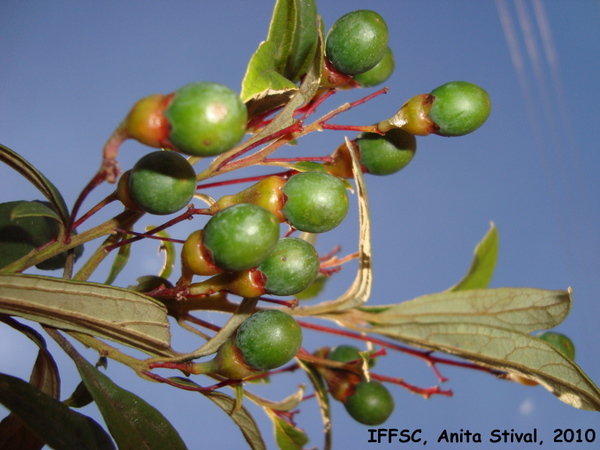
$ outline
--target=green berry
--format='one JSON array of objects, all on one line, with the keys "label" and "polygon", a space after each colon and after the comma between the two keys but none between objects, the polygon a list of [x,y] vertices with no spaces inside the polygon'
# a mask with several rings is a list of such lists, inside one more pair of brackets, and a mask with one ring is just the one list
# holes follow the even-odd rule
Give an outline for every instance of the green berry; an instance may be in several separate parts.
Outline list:
[{"label": "green berry", "polygon": [[155,151],[144,156],[137,162],[131,170],[129,177],[129,193],[133,202],[143,210],[151,214],[164,215],[179,211],[187,205],[193,197],[196,187],[196,174],[190,163],[180,154],[170,151]]},{"label": "green berry", "polygon": [[187,154],[197,156],[211,156],[220,154],[230,149],[240,142],[246,132],[247,118],[247,109],[237,93],[223,85],[211,82],[196,82],[183,87],[176,91],[172,101],[164,113],[170,124],[169,142],[180,151]]},{"label": "green berry", "polygon": [[306,289],[315,279],[319,273],[320,263],[318,255],[316,251],[312,245],[303,239],[288,237],[279,240],[273,252],[258,268],[266,277],[265,289],[269,294],[284,296],[289,295],[293,295]]},{"label": "green berry", "polygon": [[336,70],[343,74],[350,75],[356,75],[366,72],[376,66],[382,59],[388,47],[388,29],[384,20],[378,13],[368,10],[357,10],[340,17],[332,26],[327,35],[325,46],[326,56]]},{"label": "green berry", "polygon": [[226,208],[216,213],[207,223],[204,229],[203,241],[205,246],[211,253],[212,259],[216,266],[228,271],[242,271],[258,266],[273,252],[279,238],[279,222],[273,214],[264,208],[254,204],[244,203]]},{"label": "green berry", "polygon": [[354,81],[358,82],[363,88],[373,87],[381,84],[390,78],[395,68],[395,61],[391,49],[388,47],[383,57],[377,65],[371,69],[361,74],[358,74],[353,77]]},{"label": "green berry", "polygon": [[[0,203],[0,269],[26,255],[32,250],[41,246],[56,238],[59,233],[59,225],[53,218],[42,215],[23,216],[12,218],[13,211],[17,208],[22,208],[29,204],[40,204],[52,209],[51,203],[44,201],[37,201],[31,202],[22,200],[12,202]],[[64,268],[69,253],[63,252],[37,264],[37,268],[43,270],[55,270]],[[75,247],[75,259],[79,258],[83,252],[83,245]]]},{"label": "green berry", "polygon": [[296,355],[302,344],[302,331],[300,326],[293,317],[286,313],[278,310],[264,310],[254,314],[244,321],[238,329],[235,341],[236,346],[240,349],[246,364],[257,370],[271,370],[279,367],[287,363]]},{"label": "green berry", "polygon": [[552,345],[561,352],[569,359],[574,360],[575,358],[575,347],[573,343],[570,338],[563,334],[550,331],[540,333],[537,337]]},{"label": "green berry", "polygon": [[379,425],[384,423],[392,413],[394,408],[394,403],[393,398],[387,388],[377,381],[373,380],[369,382],[364,381],[356,384],[354,388],[354,393],[346,398],[345,407],[350,416],[360,423],[367,425]]},{"label": "green berry", "polygon": [[348,212],[349,202],[345,186],[341,180],[327,173],[321,172],[303,172],[293,175],[286,183],[282,189],[287,198],[282,211],[290,225],[299,230],[314,233],[320,233],[333,229],[342,222]]},{"label": "green berry", "polygon": [[363,133],[357,138],[356,142],[360,150],[360,162],[367,172],[376,175],[386,175],[396,173],[405,167],[412,159],[416,151],[416,138],[411,134],[399,128],[389,130],[384,136],[374,133]]},{"label": "green berry", "polygon": [[477,85],[462,81],[453,81],[434,89],[431,93],[435,98],[427,116],[440,128],[435,133],[445,136],[461,136],[472,132],[479,128],[488,119],[491,109],[491,103],[487,92]]}]

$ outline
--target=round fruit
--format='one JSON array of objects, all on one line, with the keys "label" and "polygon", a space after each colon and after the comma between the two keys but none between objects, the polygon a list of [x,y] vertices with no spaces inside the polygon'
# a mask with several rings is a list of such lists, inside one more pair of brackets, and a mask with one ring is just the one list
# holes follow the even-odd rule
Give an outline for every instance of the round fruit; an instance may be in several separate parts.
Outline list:
[{"label": "round fruit", "polygon": [[333,24],[326,37],[325,50],[326,56],[336,70],[343,74],[354,75],[366,72],[374,67],[381,61],[388,47],[388,29],[384,20],[378,13],[368,10],[356,10],[341,17]]},{"label": "round fruit", "polygon": [[196,187],[196,174],[190,163],[180,154],[170,151],[155,151],[144,156],[137,162],[131,170],[129,177],[129,193],[133,202],[143,210],[151,214],[164,215],[174,213],[185,207],[193,197]]},{"label": "round fruit", "polygon": [[172,101],[164,113],[170,124],[171,128],[169,138],[170,143],[181,152],[197,156],[210,156],[222,153],[230,149],[240,141],[246,132],[247,118],[247,110],[237,93],[223,85],[211,82],[196,82],[183,87],[176,91]]},{"label": "round fruit", "polygon": [[439,128],[435,133],[445,136],[461,136],[472,132],[479,128],[488,119],[491,109],[491,104],[487,91],[472,83],[461,81],[453,81],[434,89],[431,93],[435,98],[428,116]]},{"label": "round fruit", "polygon": [[258,268],[266,277],[265,289],[269,294],[284,296],[289,295],[293,295],[306,289],[315,279],[319,273],[320,263],[318,255],[316,251],[312,245],[303,239],[288,237],[279,240],[273,252]]},{"label": "round fruit", "polygon": [[388,47],[383,57],[377,65],[371,69],[361,74],[358,74],[353,77],[354,81],[358,82],[363,88],[373,87],[383,83],[390,78],[395,68],[395,61],[391,49]]},{"label": "round fruit", "polygon": [[300,326],[293,317],[286,313],[278,310],[264,310],[254,314],[244,321],[238,329],[235,341],[236,346],[240,349],[246,364],[257,370],[271,370],[279,367],[287,363],[296,355],[302,344],[302,331]]},{"label": "round fruit", "polygon": [[394,403],[393,398],[387,388],[377,381],[373,380],[369,382],[363,381],[356,384],[352,395],[348,396],[345,403],[345,407],[349,414],[357,421],[366,425],[379,425],[384,423],[389,417],[393,411],[394,407]]},{"label": "round fruit", "polygon": [[[52,218],[40,215],[26,216],[12,218],[13,211],[17,208],[23,208],[30,204],[34,208],[36,203],[52,209],[51,203],[44,201],[35,201],[31,202],[22,200],[0,204],[0,269],[26,255],[32,250],[41,246],[56,238],[59,233],[58,223]],[[64,268],[69,253],[65,251],[37,264],[37,268],[43,270],[55,270]],[[75,260],[83,254],[83,244],[75,247]]]},{"label": "round fruit", "polygon": [[573,343],[570,338],[563,334],[551,331],[547,331],[540,334],[536,337],[545,341],[553,346],[565,355],[568,359],[575,360],[575,347]]},{"label": "round fruit", "polygon": [[386,175],[396,173],[405,167],[412,159],[416,151],[416,140],[415,136],[401,129],[396,128],[389,131],[383,136],[376,133],[364,133],[359,136],[356,142],[360,150],[360,161],[367,172],[376,175]]},{"label": "round fruit", "polygon": [[203,238],[205,247],[211,252],[212,259],[217,266],[228,271],[240,271],[255,267],[262,263],[273,251],[279,238],[279,223],[276,217],[266,209],[254,204],[244,203],[226,208],[216,213],[206,224]]},{"label": "round fruit", "polygon": [[349,202],[345,187],[341,180],[327,173],[321,172],[303,172],[293,175],[286,183],[282,189],[287,198],[282,211],[290,225],[299,230],[314,233],[320,233],[333,229],[342,222],[348,212]]}]

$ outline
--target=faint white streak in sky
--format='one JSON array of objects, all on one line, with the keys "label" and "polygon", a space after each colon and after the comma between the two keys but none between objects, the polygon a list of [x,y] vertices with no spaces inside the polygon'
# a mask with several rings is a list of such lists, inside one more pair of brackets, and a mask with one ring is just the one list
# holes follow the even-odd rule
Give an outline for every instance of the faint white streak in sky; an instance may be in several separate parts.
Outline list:
[{"label": "faint white streak in sky", "polygon": [[[549,197],[554,207],[561,250],[565,256],[565,265],[571,274],[574,269],[573,264],[577,259],[581,259],[581,248],[575,249],[573,243],[580,230],[576,230],[584,220],[578,220],[578,210],[582,209],[581,196],[575,196],[574,189],[578,177],[573,170],[574,164],[572,158],[577,152],[570,136],[570,124],[565,118],[569,114],[559,73],[558,56],[552,39],[551,28],[542,2],[538,0],[514,0],[515,20],[506,0],[496,0],[497,10],[524,99],[528,117],[531,125],[531,132],[544,174]],[[536,21],[532,21],[529,13],[531,1]],[[550,72],[552,83],[548,80]],[[539,41],[543,49],[541,52]]]}]

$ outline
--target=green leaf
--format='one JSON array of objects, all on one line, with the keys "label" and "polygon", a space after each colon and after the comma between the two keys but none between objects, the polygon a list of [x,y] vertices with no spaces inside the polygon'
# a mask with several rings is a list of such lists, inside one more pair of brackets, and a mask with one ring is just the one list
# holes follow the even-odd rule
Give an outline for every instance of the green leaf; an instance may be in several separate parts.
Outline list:
[{"label": "green leaf", "polygon": [[275,434],[275,438],[280,450],[302,450],[309,440],[309,439],[305,432],[278,416],[271,410],[267,409],[266,411],[273,422]]},{"label": "green leaf", "polygon": [[121,245],[114,259],[112,264],[108,275],[106,280],[104,284],[108,285],[112,285],[118,276],[128,263],[131,253],[131,243],[127,244]]},{"label": "green leaf", "polygon": [[13,220],[17,218],[30,217],[47,217],[55,220],[60,223],[60,218],[56,211],[43,202],[35,201],[30,202],[26,201],[22,202],[11,211],[10,220]]},{"label": "green leaf", "polygon": [[275,44],[269,41],[263,41],[259,46],[250,61],[242,83],[241,98],[244,102],[261,102],[262,105],[260,109],[254,104],[249,104],[250,116],[256,115],[259,112],[267,111],[282,105],[286,103],[292,95],[298,88],[294,83],[286,78],[278,72],[275,66],[275,53],[276,49]]},{"label": "green leaf", "polygon": [[456,285],[452,286],[449,290],[454,291],[470,289],[487,288],[492,278],[496,263],[498,254],[498,233],[495,225],[491,222],[490,228],[484,237],[475,248],[474,255],[471,265],[468,271],[465,275]]},{"label": "green leaf", "polygon": [[314,57],[317,43],[317,9],[315,0],[278,0],[275,6],[268,34],[267,41],[274,43],[276,48],[274,62],[277,72],[295,83],[305,73]]},{"label": "green leaf", "polygon": [[45,442],[51,447],[58,450],[85,449],[111,449],[115,448],[110,438],[100,425],[90,418],[72,410],[57,400],[39,390],[30,384],[18,378],[0,373],[0,403],[16,414],[24,422]]},{"label": "green leaf", "polygon": [[565,319],[569,313],[571,305],[570,292],[545,290],[532,288],[496,288],[492,289],[476,289],[452,292],[444,292],[422,296],[414,299],[390,306],[384,309],[380,307],[371,308],[363,307],[354,313],[353,320],[365,321],[377,325],[393,325],[423,323],[469,323],[475,325],[499,327],[524,332],[553,328]]},{"label": "green leaf", "polygon": [[61,329],[76,331],[116,341],[151,354],[170,355],[170,334],[166,308],[162,304],[148,296],[125,289],[98,284],[31,275],[17,274],[0,274],[0,313],[22,317]]},{"label": "green leaf", "polygon": [[[4,316],[0,316],[0,320],[22,333],[32,340],[39,348],[38,355],[35,362],[29,383],[34,387],[54,398],[59,400],[60,394],[60,380],[58,368],[51,354],[47,349],[45,340],[37,331],[9,317]],[[12,413],[0,422],[0,448],[5,450],[14,449],[41,449],[45,444],[40,439],[16,414]]]},{"label": "green leaf", "polygon": [[576,408],[600,411],[600,391],[579,366],[549,344],[528,334],[504,328],[466,323],[407,323],[400,325],[376,326],[369,330],[407,343],[458,356],[490,368],[518,374],[538,381],[562,401]]},{"label": "green leaf", "polygon": [[58,214],[63,224],[67,225],[69,221],[69,212],[63,197],[58,190],[47,178],[25,159],[17,153],[0,143],[0,161],[8,165],[18,172],[33,184],[49,201],[53,206],[55,210]]},{"label": "green leaf", "polygon": [[514,373],[536,380],[566,403],[578,408],[600,410],[600,391],[578,366],[549,344],[528,334],[533,331],[552,328],[560,323],[569,313],[571,304],[570,291],[551,291],[529,288],[498,288],[494,289],[476,289],[428,295],[385,308],[362,308],[329,316],[340,325],[360,332],[380,334],[416,346],[451,354],[497,370]]},{"label": "green leaf", "polygon": [[257,50],[250,59],[242,84],[241,95],[242,100],[247,103],[250,117],[254,117],[261,114],[275,109],[286,104],[298,88],[295,83],[308,72],[314,59],[319,47],[317,10],[315,0],[278,0],[275,5],[267,39],[260,44]]},{"label": "green leaf", "polygon": [[96,403],[112,436],[120,449],[183,449],[187,448],[178,433],[162,414],[155,408],[139,397],[115,384],[112,380],[97,369],[73,349],[67,353],[74,360],[82,380]]}]

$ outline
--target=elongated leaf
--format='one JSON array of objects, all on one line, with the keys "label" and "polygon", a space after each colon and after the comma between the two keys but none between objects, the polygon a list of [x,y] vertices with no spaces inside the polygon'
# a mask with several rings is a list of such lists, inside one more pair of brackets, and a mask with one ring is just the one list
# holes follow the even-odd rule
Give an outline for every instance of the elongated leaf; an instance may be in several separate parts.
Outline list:
[{"label": "elongated leaf", "polygon": [[[45,340],[37,331],[9,317],[0,317],[4,323],[21,332],[33,341],[39,348],[38,354],[32,372],[29,383],[34,387],[47,394],[55,399],[59,399],[60,395],[60,380],[58,368],[51,354],[47,349]],[[45,444],[16,414],[12,413],[0,422],[0,446],[3,450],[36,449],[41,449]]]},{"label": "elongated leaf", "polygon": [[103,450],[115,448],[110,438],[98,423],[90,418],[72,410],[57,400],[35,388],[30,384],[18,378],[0,373],[0,403],[12,411],[32,429],[36,432],[38,436],[52,448],[60,450],[83,449],[94,449]]},{"label": "elongated leaf", "polygon": [[419,323],[373,327],[368,331],[387,336],[411,344],[455,355],[494,369],[518,374],[536,380],[564,402],[576,408],[600,411],[600,391],[579,366],[565,356],[551,345],[528,334],[498,327],[478,325],[467,323]]},{"label": "elongated leaf", "polygon": [[[278,72],[275,63],[275,57],[276,47],[274,43],[270,41],[263,41],[259,46],[257,50],[250,60],[242,85],[241,98],[245,103],[251,100],[264,102],[265,99],[271,99],[268,106],[260,108],[260,111],[265,111],[284,104],[298,88],[294,83],[286,78]],[[255,105],[250,111],[254,112],[258,109]],[[273,100],[274,96],[278,96],[278,100]]]},{"label": "elongated leaf", "polygon": [[565,319],[570,311],[571,303],[570,292],[562,291],[553,291],[531,288],[497,288],[493,289],[480,289],[452,292],[445,292],[427,295],[387,307],[364,308],[354,313],[354,319],[378,325],[389,325],[421,323],[468,323],[476,325],[499,327],[524,332],[553,328]]},{"label": "elongated leaf", "polygon": [[34,185],[50,202],[60,217],[63,224],[67,225],[69,215],[67,207],[63,197],[55,186],[40,172],[24,158],[17,153],[0,143],[0,161],[8,165],[18,172]]},{"label": "elongated leaf", "polygon": [[47,207],[47,203],[36,201],[30,202],[23,202],[13,209],[11,213],[10,219],[13,220],[17,218],[28,217],[48,217],[60,222],[60,218],[54,209],[48,206]]},{"label": "elongated leaf", "polygon": [[497,259],[498,251],[498,233],[495,225],[491,223],[490,228],[482,240],[478,244],[475,249],[473,259],[470,268],[463,278],[455,285],[448,290],[452,291],[487,288],[492,278]]},{"label": "elongated leaf", "polygon": [[302,450],[309,440],[308,436],[300,429],[294,426],[282,418],[276,415],[273,411],[266,409],[267,412],[273,423],[276,441],[280,450]]},{"label": "elongated leaf", "polygon": [[331,418],[331,410],[327,386],[321,376],[313,366],[301,360],[298,360],[299,365],[307,374],[312,384],[315,391],[315,394],[319,404],[323,424],[324,436],[324,450],[328,450],[332,447]]},{"label": "elongated leaf", "polygon": [[72,350],[67,352],[75,362],[83,382],[96,403],[119,449],[183,449],[187,448],[178,433],[163,415],[156,409],[139,397],[128,391],[121,388],[77,353]]},{"label": "elongated leaf", "polygon": [[277,71],[288,79],[294,82],[298,81],[305,72],[313,58],[317,40],[317,8],[314,0],[278,0],[275,6],[268,34],[267,41],[274,43],[276,47],[274,62]]},{"label": "elongated leaf", "polygon": [[[112,285],[118,276],[128,263],[131,253],[131,244],[121,245],[114,259],[104,284],[108,285]],[[131,235],[127,235],[126,238]]]},{"label": "elongated leaf", "polygon": [[116,341],[153,354],[170,355],[170,334],[166,307],[148,296],[125,289],[98,284],[31,275],[17,274],[0,274],[0,313],[14,315],[62,329],[80,332]]}]

